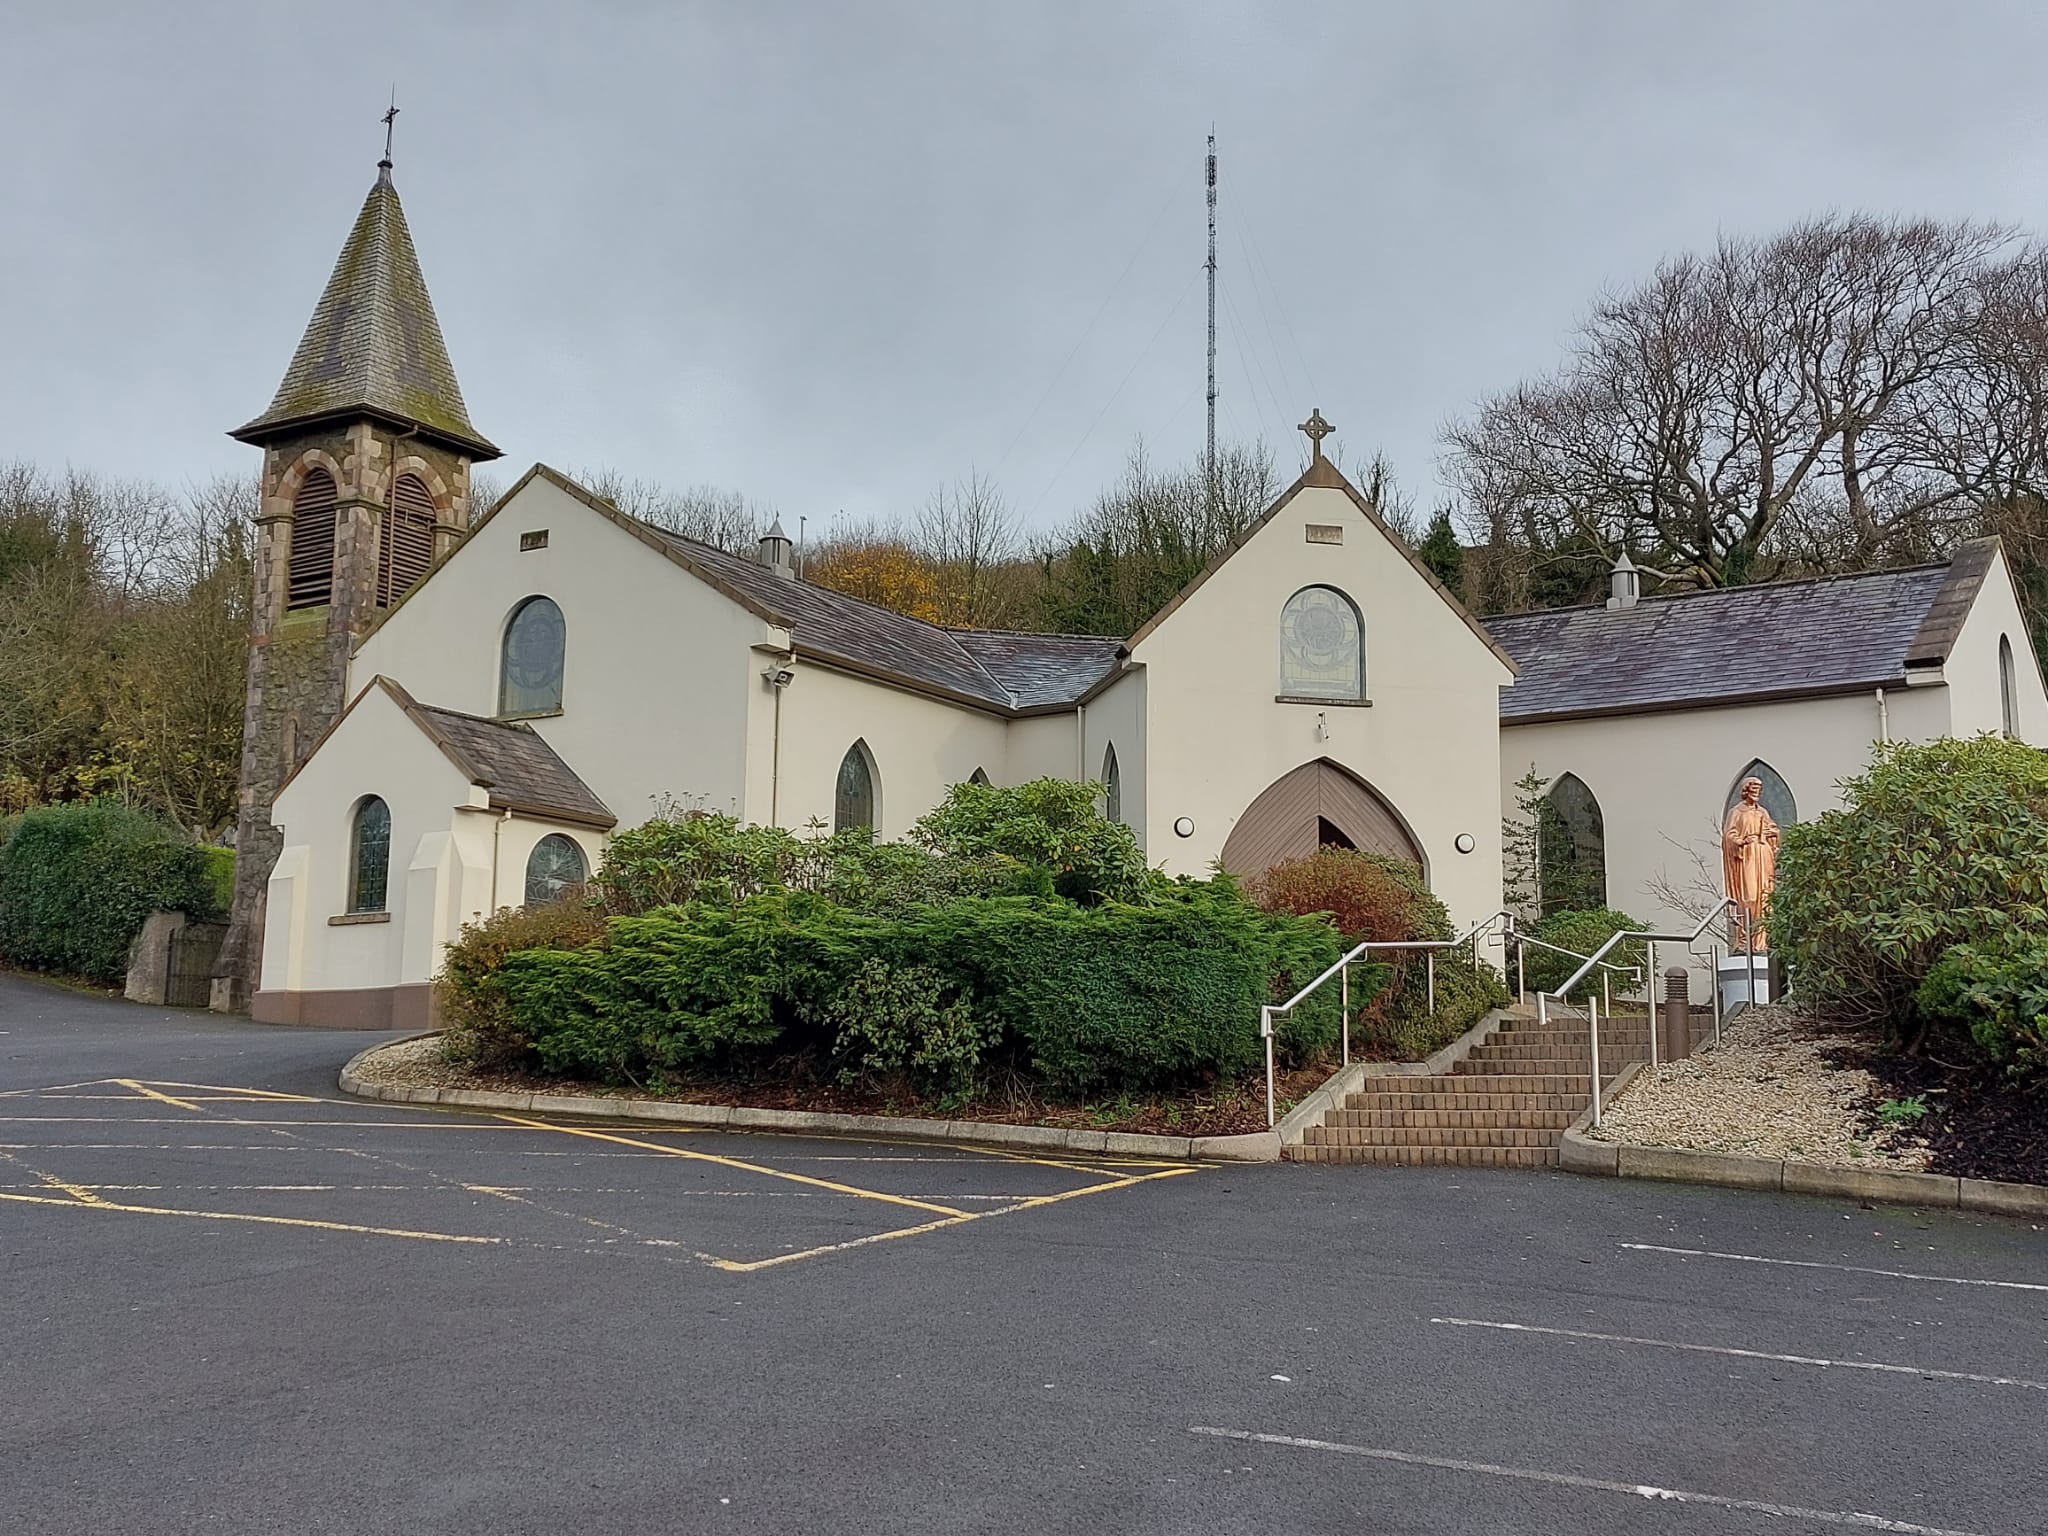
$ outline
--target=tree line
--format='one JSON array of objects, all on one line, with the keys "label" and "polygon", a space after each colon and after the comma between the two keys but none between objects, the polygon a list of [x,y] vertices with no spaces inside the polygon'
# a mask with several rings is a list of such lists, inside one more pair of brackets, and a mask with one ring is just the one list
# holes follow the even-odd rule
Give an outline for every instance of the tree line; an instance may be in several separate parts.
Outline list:
[{"label": "tree line", "polygon": [[[1348,465],[1349,476],[1449,587],[1481,614],[1596,600],[1621,552],[1644,571],[1647,591],[1677,591],[1939,560],[1967,537],[2003,537],[2040,652],[2048,650],[2048,248],[2000,225],[1839,215],[1666,260],[1640,284],[1599,295],[1569,335],[1558,367],[1484,398],[1444,430],[1441,471],[1451,499],[1422,515],[1382,457]],[[0,814],[45,800],[117,795],[208,835],[232,822],[243,693],[254,482],[225,478],[183,491],[15,463],[0,470]],[[998,486],[978,473],[941,485],[899,517],[824,523],[802,554],[806,579],[939,624],[1073,633],[1129,634],[1223,551],[1267,508],[1285,483],[1269,445],[1224,445],[1211,474],[1200,458],[1164,463],[1139,442],[1115,480],[1059,527],[1028,535]],[[580,478],[628,514],[739,554],[750,554],[775,512],[740,492],[705,486],[676,490],[602,469]],[[474,502],[487,507],[494,487],[480,475]]]}]

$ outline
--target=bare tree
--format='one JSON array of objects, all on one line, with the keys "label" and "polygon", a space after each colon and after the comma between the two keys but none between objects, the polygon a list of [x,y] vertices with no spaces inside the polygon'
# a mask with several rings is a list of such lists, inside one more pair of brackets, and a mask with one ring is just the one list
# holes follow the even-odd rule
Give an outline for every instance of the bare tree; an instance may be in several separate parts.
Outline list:
[{"label": "bare tree", "polygon": [[1767,241],[1726,240],[1709,256],[1667,260],[1644,286],[1600,300],[1575,337],[1572,359],[1555,374],[1491,398],[1447,433],[1449,476],[1463,493],[1474,534],[1606,560],[1625,548],[1652,573],[1682,585],[1723,585],[1757,578],[1788,554],[1862,566],[1951,537],[1991,481],[1984,457],[1951,451],[1955,413],[1970,396],[1969,378],[1986,303],[1985,279],[2012,247],[2012,232],[1998,226],[1849,217],[1814,220]]},{"label": "bare tree", "polygon": [[911,548],[932,571],[941,622],[959,627],[988,628],[1013,619],[1007,610],[1011,593],[998,576],[1014,563],[1019,549],[1015,517],[998,489],[983,475],[972,472],[965,478],[938,489],[911,517],[908,533]]},{"label": "bare tree", "polygon": [[664,530],[735,553],[750,554],[775,516],[773,509],[754,502],[741,493],[701,484],[677,490],[643,479],[628,479],[616,471],[608,469],[576,476],[585,487],[620,510]]}]

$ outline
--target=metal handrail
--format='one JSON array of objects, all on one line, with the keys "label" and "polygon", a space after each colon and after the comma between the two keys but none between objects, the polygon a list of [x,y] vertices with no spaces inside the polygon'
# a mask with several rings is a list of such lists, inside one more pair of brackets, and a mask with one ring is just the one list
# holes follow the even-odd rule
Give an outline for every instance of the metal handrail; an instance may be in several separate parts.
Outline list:
[{"label": "metal handrail", "polygon": [[1352,962],[1374,950],[1404,949],[1426,951],[1428,958],[1428,1011],[1434,1012],[1434,952],[1471,943],[1476,963],[1483,936],[1497,924],[1503,924],[1503,933],[1514,933],[1515,914],[1503,906],[1462,933],[1448,940],[1366,941],[1355,946],[1283,1003],[1261,1005],[1260,1029],[1265,1051],[1268,1127],[1276,1125],[1275,1058],[1273,1019],[1290,1011],[1335,976],[1341,977],[1340,1017],[1341,1021],[1341,1065],[1349,1065],[1349,1022],[1348,967]]},{"label": "metal handrail", "polygon": [[[1547,1026],[1547,1002],[1551,999],[1570,1007],[1568,993],[1602,963],[1607,953],[1624,942],[1642,942],[1649,946],[1644,969],[1650,978],[1648,1009],[1650,1016],[1647,1031],[1652,1070],[1659,1066],[1654,990],[1656,944],[1663,943],[1685,944],[1690,952],[1716,922],[1723,922],[1723,937],[1728,939],[1732,950],[1732,933],[1725,923],[1729,912],[1741,910],[1732,898],[1725,898],[1702,919],[1690,934],[1629,930],[1617,931],[1601,944],[1570,977],[1555,990],[1536,992],[1539,1028]],[[1600,1126],[1603,1113],[1598,1031],[1600,999],[1586,997],[1586,1015],[1589,1022],[1592,1125]],[[1720,944],[1711,947],[1715,973],[1712,991],[1715,1041],[1719,1044],[1723,1011],[1718,977]],[[1603,992],[1611,1015],[1612,1004],[1603,979]]]}]

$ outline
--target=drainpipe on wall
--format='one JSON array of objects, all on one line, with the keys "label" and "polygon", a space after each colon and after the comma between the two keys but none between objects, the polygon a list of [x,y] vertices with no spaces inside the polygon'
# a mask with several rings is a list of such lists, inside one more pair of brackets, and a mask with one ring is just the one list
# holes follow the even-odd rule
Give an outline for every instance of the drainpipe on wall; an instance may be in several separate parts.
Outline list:
[{"label": "drainpipe on wall", "polygon": [[1076,737],[1076,782],[1087,782],[1088,778],[1085,732],[1085,722],[1086,708],[1085,704],[1077,704],[1076,709],[1077,730]]},{"label": "drainpipe on wall", "polygon": [[779,826],[779,767],[782,701],[783,693],[794,678],[793,665],[795,656],[793,651],[779,658],[762,672],[763,680],[770,686],[773,697],[773,717],[771,747],[771,785],[770,826]]},{"label": "drainpipe on wall", "polygon": [[500,844],[503,829],[514,813],[508,807],[494,823],[491,874],[490,910],[494,913],[500,906]]},{"label": "drainpipe on wall", "polygon": [[1878,716],[1880,743],[1889,743],[1888,707],[1885,689],[1879,686],[1875,691],[1875,699]]}]

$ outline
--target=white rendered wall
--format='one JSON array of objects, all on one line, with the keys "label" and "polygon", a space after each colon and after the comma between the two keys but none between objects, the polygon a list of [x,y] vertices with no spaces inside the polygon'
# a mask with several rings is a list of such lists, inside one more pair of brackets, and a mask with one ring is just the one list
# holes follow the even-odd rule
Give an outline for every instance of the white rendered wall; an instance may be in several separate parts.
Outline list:
[{"label": "white rendered wall", "polygon": [[[1803,821],[1840,806],[1839,782],[1866,769],[1880,728],[1875,693],[1737,707],[1506,726],[1500,732],[1500,802],[1504,815],[1515,815],[1516,783],[1532,766],[1552,783],[1567,771],[1577,775],[1597,797],[1604,820],[1608,903],[1661,931],[1690,931],[1720,893],[1719,828],[1728,794],[1750,762],[1761,757],[1785,779]],[[1926,687],[1887,691],[1886,711],[1893,740],[1928,740],[1948,732],[1948,689]],[[1667,884],[1687,896],[1686,907],[1667,901],[1656,893]],[[1701,1001],[1709,996],[1703,971],[1695,973],[1694,996]]]},{"label": "white rendered wall", "polygon": [[[1512,673],[1341,489],[1305,487],[1136,648],[1133,658],[1146,666],[1146,847],[1170,873],[1202,875],[1219,855],[1239,815],[1277,778],[1306,762],[1327,756],[1370,784],[1405,820],[1425,853],[1431,884],[1461,926],[1497,908],[1501,889],[1498,799],[1501,765],[1498,691]],[[1316,583],[1344,590],[1364,613],[1368,707],[1280,703],[1281,608],[1294,592]],[[1307,524],[1343,526],[1343,545],[1306,543]],[[1197,831],[1183,840],[1171,830],[1178,817],[1192,817]],[[1459,833],[1473,837],[1473,853],[1454,850]]]},{"label": "white rendered wall", "polygon": [[[512,611],[529,595],[546,595],[562,609],[566,630],[563,713],[529,722],[626,826],[644,820],[664,794],[728,813],[743,809],[750,686],[760,688],[752,646],[769,632],[760,620],[544,478],[536,477],[479,528],[442,568],[361,645],[350,667],[352,691],[380,673],[399,681],[419,702],[487,717],[497,713],[501,637]],[[545,529],[550,537],[545,549],[520,551],[520,534]]]},{"label": "white rendered wall", "polygon": [[1147,818],[1146,668],[1138,666],[1127,669],[1119,679],[1085,706],[1085,744],[1082,752],[1081,777],[1100,781],[1104,776],[1106,749],[1114,745],[1119,768],[1121,820],[1134,829],[1140,846],[1155,863]]},{"label": "white rendered wall", "polygon": [[[951,785],[968,780],[979,766],[997,783],[1015,782],[1005,772],[1007,733],[1005,720],[805,661],[798,632],[794,680],[782,692],[779,755],[773,745],[774,692],[754,668],[745,820],[766,824],[772,821],[801,834],[815,818],[829,833],[833,822],[838,772],[847,750],[858,740],[866,741],[874,771],[879,838],[900,839],[917,819],[936,806]],[[771,818],[771,770],[776,780]]]},{"label": "white rendered wall", "polygon": [[2048,747],[2048,695],[2002,549],[1992,565],[1942,670],[1952,700],[1953,734],[1963,736],[2004,730],[1998,643],[2003,636],[2011,646],[2016,714],[2014,734],[2023,741]]},{"label": "white rendered wall", "polygon": [[[416,967],[430,951],[435,966],[455,915],[450,883],[459,884],[474,865],[447,842],[457,805],[482,797],[380,688],[369,691],[278,795],[272,813],[286,846],[277,873],[289,879],[288,900],[276,877],[271,884],[272,912],[291,914],[274,945],[267,916],[262,989],[312,991],[382,987],[427,980],[432,969],[406,973],[408,908],[414,922],[427,924],[412,944]],[[389,922],[329,923],[330,918],[347,915],[355,809],[369,794],[383,798],[391,814],[391,834],[386,894]],[[414,878],[423,842],[430,839],[434,880]],[[423,913],[417,903],[431,894],[431,906]]]},{"label": "white rendered wall", "polygon": [[1077,740],[1077,716],[1072,710],[1055,714],[1029,717],[1012,721],[1007,726],[1006,763],[1002,771],[991,765],[989,771],[994,784],[1013,785],[1045,777],[1078,778],[1085,744]]}]

